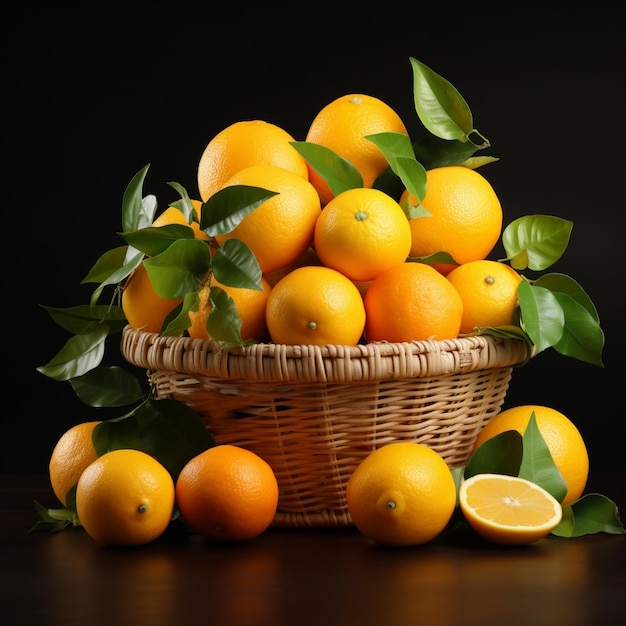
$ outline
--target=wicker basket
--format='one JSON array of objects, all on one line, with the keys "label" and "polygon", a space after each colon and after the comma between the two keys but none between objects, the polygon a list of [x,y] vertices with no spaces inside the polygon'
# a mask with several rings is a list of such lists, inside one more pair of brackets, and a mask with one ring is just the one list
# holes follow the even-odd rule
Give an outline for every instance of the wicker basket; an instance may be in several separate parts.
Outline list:
[{"label": "wicker basket", "polygon": [[244,348],[224,349],[216,341],[178,337],[163,337],[126,327],[122,334],[121,353],[130,363],[146,369],[159,397],[171,397],[187,403],[200,414],[217,443],[238,445],[256,452],[272,466],[280,487],[279,507],[272,525],[284,527],[339,527],[352,525],[345,497],[346,482],[359,462],[373,450],[393,441],[422,442],[440,453],[451,469],[466,464],[480,428],[499,411],[508,388],[513,366],[528,358],[525,342],[514,339],[504,340],[485,335],[438,342],[380,343],[355,346],[314,346],[271,344],[256,344]]}]

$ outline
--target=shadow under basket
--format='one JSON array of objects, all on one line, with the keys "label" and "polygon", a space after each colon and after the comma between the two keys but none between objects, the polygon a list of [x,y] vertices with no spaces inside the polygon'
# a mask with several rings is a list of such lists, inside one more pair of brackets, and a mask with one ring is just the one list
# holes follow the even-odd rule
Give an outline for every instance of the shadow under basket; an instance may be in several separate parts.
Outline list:
[{"label": "shadow under basket", "polygon": [[526,343],[517,339],[502,339],[484,335],[447,340],[404,343],[373,343],[355,346],[326,346],[262,344],[226,349],[213,340],[161,336],[127,327],[122,332],[121,353],[129,363],[146,369],[158,398],[173,398],[183,402],[199,413],[217,444],[231,444],[250,449],[268,462],[277,476],[280,494],[274,527],[337,527],[352,526],[344,490],[353,471],[370,452],[392,442],[409,441],[427,445],[439,453],[451,469],[467,464],[479,431],[501,409],[510,381],[513,366],[528,358]]}]

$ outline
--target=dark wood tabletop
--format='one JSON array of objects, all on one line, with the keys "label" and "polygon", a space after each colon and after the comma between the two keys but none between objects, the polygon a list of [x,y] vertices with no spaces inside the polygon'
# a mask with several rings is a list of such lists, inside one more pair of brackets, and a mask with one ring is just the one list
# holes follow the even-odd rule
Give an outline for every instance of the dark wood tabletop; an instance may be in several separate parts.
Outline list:
[{"label": "dark wood tabletop", "polygon": [[[461,532],[416,548],[386,549],[375,546],[353,529],[269,529],[254,540],[239,544],[217,544],[175,527],[150,545],[132,548],[101,548],[80,528],[53,534],[25,534],[38,519],[33,504],[36,500],[49,507],[57,506],[46,476],[0,476],[0,557],[2,568],[0,623],[6,626],[44,625],[191,626],[196,624],[224,626],[303,626],[312,625],[409,626],[415,624],[430,626],[497,626],[626,625],[626,535],[597,534],[573,539],[549,537],[527,547],[510,548],[488,545],[469,532]],[[596,477],[587,487],[614,500],[621,512],[626,507],[624,488],[626,473],[606,472]]]}]

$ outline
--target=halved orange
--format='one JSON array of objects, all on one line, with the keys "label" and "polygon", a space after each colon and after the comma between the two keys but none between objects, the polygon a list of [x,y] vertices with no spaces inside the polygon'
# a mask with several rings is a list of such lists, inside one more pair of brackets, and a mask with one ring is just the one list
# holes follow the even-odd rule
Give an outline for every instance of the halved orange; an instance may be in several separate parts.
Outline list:
[{"label": "halved orange", "polygon": [[548,535],[560,523],[562,516],[562,506],[553,496],[540,486],[523,478],[505,475],[484,473],[475,475],[461,483],[459,491],[459,504],[467,522],[480,535],[491,542],[508,545],[524,545],[532,543]]}]

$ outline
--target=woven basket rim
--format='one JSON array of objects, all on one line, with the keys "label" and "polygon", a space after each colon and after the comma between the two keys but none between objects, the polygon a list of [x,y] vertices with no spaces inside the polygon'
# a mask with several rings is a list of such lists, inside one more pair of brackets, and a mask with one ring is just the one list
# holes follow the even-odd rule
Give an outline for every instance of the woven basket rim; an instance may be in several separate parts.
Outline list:
[{"label": "woven basket rim", "polygon": [[496,337],[492,335],[475,335],[440,341],[430,340],[399,343],[375,342],[353,346],[333,345],[320,346],[261,343],[229,348],[214,340],[185,337],[166,337],[136,329],[128,325],[122,330],[121,353],[130,364],[154,371],[168,371],[230,379],[282,382],[341,383],[431,377],[518,365],[529,358],[528,345],[521,339]]}]

